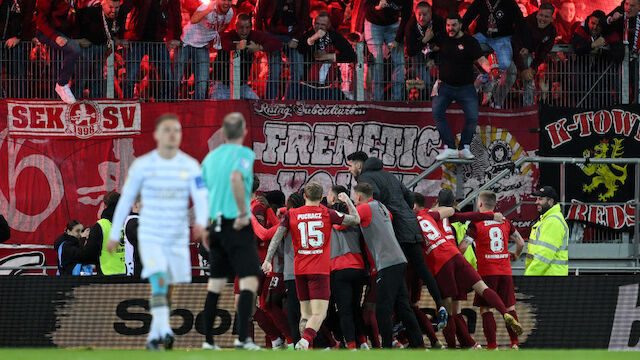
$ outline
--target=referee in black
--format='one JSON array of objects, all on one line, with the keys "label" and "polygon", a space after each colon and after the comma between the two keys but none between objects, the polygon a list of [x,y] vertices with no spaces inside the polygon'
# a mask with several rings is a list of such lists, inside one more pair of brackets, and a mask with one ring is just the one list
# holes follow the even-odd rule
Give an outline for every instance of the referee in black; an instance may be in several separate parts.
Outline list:
[{"label": "referee in black", "polygon": [[253,231],[250,222],[250,197],[253,184],[253,166],[255,155],[252,150],[243,145],[247,132],[245,119],[241,113],[230,113],[224,118],[222,127],[225,143],[208,154],[202,162],[202,171],[204,184],[207,188],[210,207],[210,217],[214,220],[210,230],[209,243],[203,242],[204,246],[209,248],[210,256],[210,277],[208,282],[204,313],[205,331],[206,341],[203,345],[203,349],[220,349],[214,343],[212,331],[219,297],[229,277],[235,275],[239,277],[240,292],[237,306],[238,336],[234,343],[235,349],[256,350],[260,349],[249,336],[249,326],[259,282],[257,277],[262,274]]}]

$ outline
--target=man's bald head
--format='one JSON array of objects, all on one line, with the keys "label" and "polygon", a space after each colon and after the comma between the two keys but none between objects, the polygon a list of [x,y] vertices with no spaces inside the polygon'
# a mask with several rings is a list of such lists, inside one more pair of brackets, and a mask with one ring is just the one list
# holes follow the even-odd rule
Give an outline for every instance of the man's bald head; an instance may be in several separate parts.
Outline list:
[{"label": "man's bald head", "polygon": [[233,140],[241,138],[245,135],[246,131],[246,122],[244,117],[241,113],[237,112],[233,112],[225,116],[223,123],[223,132],[225,140]]}]

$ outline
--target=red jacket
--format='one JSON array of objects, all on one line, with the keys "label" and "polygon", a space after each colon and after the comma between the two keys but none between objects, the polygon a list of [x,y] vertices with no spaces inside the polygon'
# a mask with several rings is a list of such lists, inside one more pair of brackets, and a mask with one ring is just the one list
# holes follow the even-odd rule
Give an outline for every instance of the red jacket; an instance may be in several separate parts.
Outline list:
[{"label": "red jacket", "polygon": [[143,39],[145,27],[147,20],[149,9],[153,0],[132,0],[131,8],[127,18],[124,38],[129,40],[140,41],[159,41],[180,40],[182,33],[182,20],[180,4],[180,0],[159,0],[160,4],[160,11],[165,10],[168,15],[166,26],[159,25],[160,30],[156,39]]},{"label": "red jacket", "polygon": [[[260,0],[257,5],[257,11],[255,25],[255,29],[261,31],[266,31],[277,34],[276,27],[269,21],[275,17],[276,10],[281,11],[276,7],[280,2],[277,0]],[[310,0],[295,0],[295,11],[297,22],[289,34],[294,38],[299,39],[302,34],[311,26],[311,20],[309,16],[310,10]]]},{"label": "red jacket", "polygon": [[37,0],[36,4],[35,21],[37,29],[54,42],[59,33],[71,36],[74,24],[70,21],[71,17],[70,10],[70,4],[64,0]]}]

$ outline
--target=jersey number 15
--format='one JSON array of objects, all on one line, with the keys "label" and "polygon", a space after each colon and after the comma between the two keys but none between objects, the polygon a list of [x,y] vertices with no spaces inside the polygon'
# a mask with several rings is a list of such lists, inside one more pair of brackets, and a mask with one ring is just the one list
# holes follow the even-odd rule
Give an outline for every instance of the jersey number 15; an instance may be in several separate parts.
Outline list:
[{"label": "jersey number 15", "polygon": [[300,232],[301,238],[301,248],[309,248],[310,245],[313,248],[317,248],[322,246],[324,242],[324,235],[320,229],[322,229],[324,225],[322,221],[312,221],[308,222],[302,222],[298,224],[298,228]]}]

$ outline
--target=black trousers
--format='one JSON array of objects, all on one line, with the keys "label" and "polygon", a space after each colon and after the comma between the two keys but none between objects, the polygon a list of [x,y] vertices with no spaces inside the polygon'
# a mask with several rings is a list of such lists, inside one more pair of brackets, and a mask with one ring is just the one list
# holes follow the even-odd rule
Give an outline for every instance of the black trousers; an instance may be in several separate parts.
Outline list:
[{"label": "black trousers", "polygon": [[296,343],[301,339],[299,327],[300,317],[300,305],[299,301],[297,297],[297,293],[295,280],[285,280],[286,300],[286,304],[287,318],[291,332],[294,343]]},{"label": "black trousers", "polygon": [[403,322],[409,342],[411,347],[420,347],[424,346],[424,341],[417,321],[409,303],[407,286],[405,281],[406,265],[405,263],[384,268],[378,272],[376,282],[376,317],[378,324],[380,334],[382,338],[382,348],[392,348],[393,322],[393,313],[395,312],[397,318]]},{"label": "black trousers", "polygon": [[438,309],[444,305],[442,301],[440,291],[434,276],[425,263],[423,253],[423,249],[420,243],[400,243],[400,245],[406,258],[413,268],[416,273],[427,287]]},{"label": "black trousers", "polygon": [[363,269],[357,269],[349,268],[331,272],[331,293],[338,310],[338,315],[343,336],[346,342],[355,342],[356,336],[364,334],[364,323],[362,318],[361,303],[363,289],[366,279],[366,271]]}]

